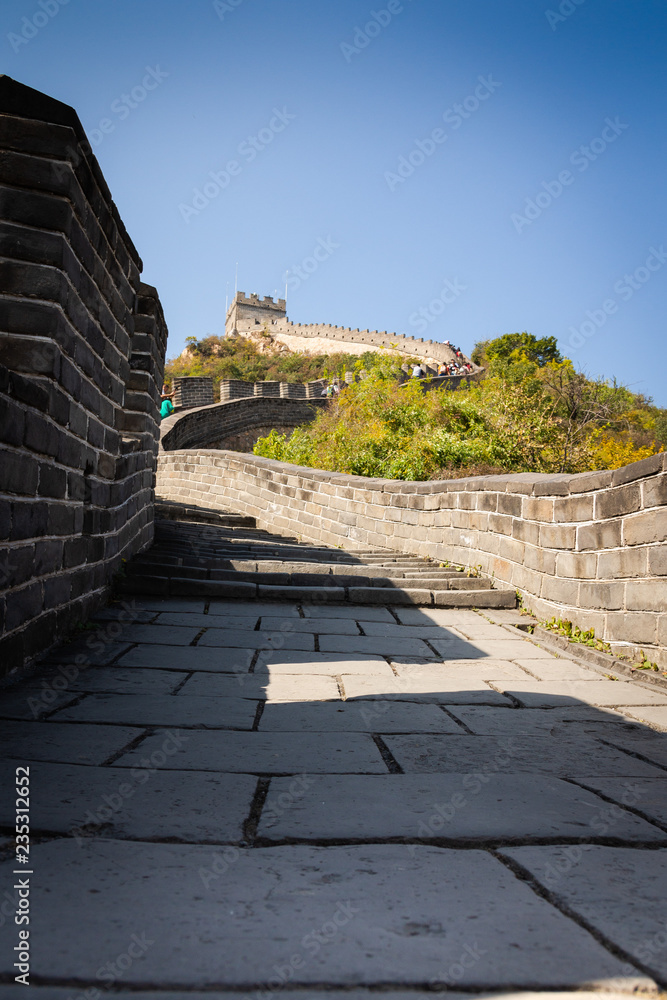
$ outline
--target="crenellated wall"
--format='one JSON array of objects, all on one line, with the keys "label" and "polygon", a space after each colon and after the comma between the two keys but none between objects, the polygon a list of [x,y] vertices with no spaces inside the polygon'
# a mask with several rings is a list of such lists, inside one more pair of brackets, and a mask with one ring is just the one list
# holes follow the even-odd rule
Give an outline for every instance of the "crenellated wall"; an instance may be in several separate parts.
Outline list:
[{"label": "crenellated wall", "polygon": [[220,402],[227,402],[232,400],[250,397],[266,397],[273,398],[277,397],[293,399],[315,399],[320,398],[328,383],[324,378],[303,384],[282,382],[270,380],[254,383],[241,380],[223,380],[220,384]]},{"label": "crenellated wall", "polygon": [[[409,357],[440,362],[450,362],[456,360],[453,350],[444,343],[382,331],[353,329],[325,324],[294,324],[286,318],[286,302],[282,298],[275,303],[269,295],[261,299],[255,294],[248,296],[238,291],[227,313],[225,329],[226,335],[241,334],[260,334],[264,328],[277,341],[295,351],[306,351],[312,354],[327,354],[341,352],[356,354],[384,349]],[[482,370],[477,366],[473,366],[475,372]]]},{"label": "crenellated wall", "polygon": [[213,380],[209,377],[203,376],[188,376],[184,377],[174,377],[172,381],[173,397],[172,401],[175,408],[184,409],[209,405],[214,402]]},{"label": "crenellated wall", "polygon": [[528,474],[422,483],[364,478],[311,469],[229,451],[185,450],[160,454],[157,489],[161,497],[210,505],[255,516],[260,527],[312,541],[352,549],[376,546],[481,568],[484,573],[520,590],[527,605],[538,615],[564,617],[612,642],[617,652],[644,650],[648,658],[667,667],[667,455],[661,454],[615,471],[555,476]]},{"label": "crenellated wall", "polygon": [[9,671],[33,659],[99,605],[122,561],[152,542],[154,481],[159,425],[158,408],[167,332],[156,290],[140,281],[141,261],[127,233],[74,110],[5,76],[0,78],[0,184],[2,293],[0,297],[0,582],[0,673]]}]

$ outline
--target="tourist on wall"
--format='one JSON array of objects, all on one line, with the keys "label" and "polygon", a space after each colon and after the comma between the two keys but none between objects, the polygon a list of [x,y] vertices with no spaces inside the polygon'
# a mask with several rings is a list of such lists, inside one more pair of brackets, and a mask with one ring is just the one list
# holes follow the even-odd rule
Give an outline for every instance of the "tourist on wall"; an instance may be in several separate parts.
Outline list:
[{"label": "tourist on wall", "polygon": [[163,419],[171,415],[174,411],[174,407],[172,402],[173,392],[168,392],[168,387],[165,383],[163,386],[161,397],[160,418]]}]

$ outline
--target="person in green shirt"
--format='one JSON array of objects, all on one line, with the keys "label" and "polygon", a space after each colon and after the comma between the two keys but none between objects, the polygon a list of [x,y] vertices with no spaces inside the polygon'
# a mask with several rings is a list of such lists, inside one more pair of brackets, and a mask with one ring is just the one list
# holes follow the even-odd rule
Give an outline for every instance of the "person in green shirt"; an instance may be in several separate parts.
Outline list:
[{"label": "person in green shirt", "polygon": [[160,418],[163,419],[169,416],[174,412],[174,408],[171,399],[173,392],[170,393],[167,391],[168,387],[164,384],[161,396]]}]

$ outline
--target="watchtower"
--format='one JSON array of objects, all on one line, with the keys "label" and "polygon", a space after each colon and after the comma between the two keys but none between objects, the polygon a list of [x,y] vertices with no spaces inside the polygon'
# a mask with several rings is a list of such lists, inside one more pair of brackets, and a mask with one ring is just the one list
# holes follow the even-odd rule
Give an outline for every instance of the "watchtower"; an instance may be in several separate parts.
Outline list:
[{"label": "watchtower", "polygon": [[258,328],[275,325],[275,323],[286,318],[286,299],[278,299],[275,303],[271,296],[265,296],[261,299],[255,292],[246,297],[245,292],[237,292],[227,313],[225,327],[225,334],[259,332]]}]

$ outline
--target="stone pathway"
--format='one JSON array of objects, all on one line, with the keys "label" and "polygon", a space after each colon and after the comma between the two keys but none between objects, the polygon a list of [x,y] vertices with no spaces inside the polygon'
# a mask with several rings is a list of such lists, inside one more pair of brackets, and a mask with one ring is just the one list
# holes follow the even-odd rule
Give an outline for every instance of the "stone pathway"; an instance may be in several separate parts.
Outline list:
[{"label": "stone pathway", "polygon": [[507,626],[517,611],[138,597],[103,611],[94,629],[52,655],[38,676],[2,692],[3,787],[12,790],[16,765],[29,765],[31,792],[31,987],[15,986],[14,855],[9,843],[15,820],[13,793],[1,800],[2,873],[0,996],[61,1000],[109,996],[147,1000],[223,997],[259,1000],[384,996],[404,1000],[434,989],[470,996],[499,992],[650,992],[667,983],[667,688],[620,679],[553,654]]}]

